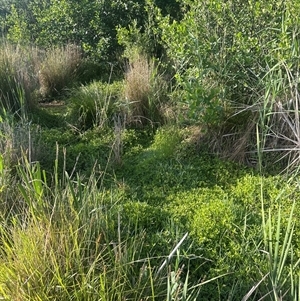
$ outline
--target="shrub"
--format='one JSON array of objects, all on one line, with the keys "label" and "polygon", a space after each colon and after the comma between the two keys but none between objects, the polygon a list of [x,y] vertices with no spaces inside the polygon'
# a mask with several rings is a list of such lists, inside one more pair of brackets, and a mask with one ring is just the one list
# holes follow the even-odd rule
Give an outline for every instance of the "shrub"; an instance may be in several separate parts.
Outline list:
[{"label": "shrub", "polygon": [[[197,122],[207,125],[209,131],[208,138],[211,142],[212,150],[247,163],[249,152],[254,153],[256,149],[256,125],[259,124],[259,132],[263,136],[261,148],[268,152],[267,158],[282,158],[297,164],[299,139],[299,129],[297,117],[298,88],[296,81],[299,71],[299,53],[297,32],[299,25],[296,16],[299,8],[294,6],[292,1],[281,3],[277,1],[261,1],[249,6],[242,1],[211,1],[182,1],[183,18],[178,21],[170,22],[170,18],[157,13],[157,19],[163,43],[171,65],[174,69],[176,82],[174,95],[181,106],[181,115],[185,117],[185,122]],[[281,156],[271,154],[276,150]],[[261,28],[270,28],[270,30],[261,30]]]}]

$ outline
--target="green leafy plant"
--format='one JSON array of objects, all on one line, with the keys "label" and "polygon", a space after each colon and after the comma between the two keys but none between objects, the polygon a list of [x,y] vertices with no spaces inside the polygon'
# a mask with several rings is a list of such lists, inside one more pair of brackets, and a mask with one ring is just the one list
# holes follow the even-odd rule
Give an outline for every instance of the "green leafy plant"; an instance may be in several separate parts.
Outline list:
[{"label": "green leafy plant", "polygon": [[[53,186],[48,186],[45,176],[38,165],[27,164],[25,159],[19,166],[20,176],[19,190],[20,194],[26,201],[27,206],[20,216],[12,216],[3,221],[0,228],[1,241],[0,280],[0,294],[2,298],[28,300],[39,299],[48,300],[52,299],[69,300],[93,300],[100,297],[104,300],[122,300],[127,297],[136,300],[143,298],[167,298],[167,282],[164,275],[155,275],[155,268],[151,265],[161,259],[150,256],[155,251],[155,247],[148,249],[151,253],[142,258],[144,244],[149,242],[144,230],[140,229],[137,219],[134,236],[130,230],[127,218],[122,212],[122,208],[118,194],[111,190],[99,189],[99,182],[94,172],[87,182],[83,182],[79,175],[73,179],[65,172],[63,178],[59,178],[57,160],[54,165]],[[188,283],[186,280],[183,295],[188,296]]]}]

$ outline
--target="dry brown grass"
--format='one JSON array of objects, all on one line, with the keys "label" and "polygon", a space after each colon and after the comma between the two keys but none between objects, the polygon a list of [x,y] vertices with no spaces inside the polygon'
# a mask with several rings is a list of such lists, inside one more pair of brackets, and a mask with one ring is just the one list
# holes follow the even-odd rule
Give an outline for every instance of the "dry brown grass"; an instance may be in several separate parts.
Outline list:
[{"label": "dry brown grass", "polygon": [[232,146],[227,148],[228,153],[226,155],[229,159],[239,163],[248,165],[253,167],[257,165],[256,156],[255,139],[256,126],[255,122],[249,122],[247,127],[242,131],[238,133],[233,141],[228,140],[228,145]]},{"label": "dry brown grass", "polygon": [[77,72],[81,62],[82,57],[80,49],[76,45],[71,44],[61,47],[55,47],[45,52],[43,60],[41,63],[39,73],[40,92],[43,98],[48,98],[55,97],[61,95],[63,91],[67,88],[71,87],[74,83],[77,77]]},{"label": "dry brown grass", "polygon": [[19,114],[22,105],[28,108],[34,107],[35,102],[34,92],[38,87],[37,69],[39,64],[39,50],[35,47],[14,45],[7,43],[3,43],[0,48],[0,94],[2,101],[2,103],[7,110]]},{"label": "dry brown grass", "polygon": [[157,69],[153,60],[149,60],[145,55],[136,55],[135,58],[130,61],[125,76],[125,83],[124,94],[129,110],[129,121],[143,124],[156,122],[160,122],[161,118],[161,108],[163,101],[163,92],[165,88],[165,83],[161,75],[158,74]]},{"label": "dry brown grass", "polygon": [[149,108],[149,98],[151,91],[151,79],[153,72],[154,64],[149,64],[148,60],[144,57],[139,55],[129,66],[125,78],[126,83],[125,86],[125,91],[124,91],[126,99],[129,101],[131,110],[131,115],[141,120],[147,116]]},{"label": "dry brown grass", "polygon": [[300,129],[299,106],[299,96],[298,91],[295,91],[295,95],[287,94],[274,101],[272,108],[272,114],[269,122],[269,126],[264,145],[263,151],[269,156],[278,157],[276,163],[282,161],[281,163],[288,168],[293,169],[299,167],[300,153]]},{"label": "dry brown grass", "polygon": [[28,122],[22,120],[18,123],[12,124],[6,121],[2,121],[0,124],[0,130],[2,134],[0,138],[0,151],[5,161],[6,166],[14,166],[25,154],[28,161],[33,162],[38,161],[43,155],[41,137],[41,129],[39,126],[35,126]]}]

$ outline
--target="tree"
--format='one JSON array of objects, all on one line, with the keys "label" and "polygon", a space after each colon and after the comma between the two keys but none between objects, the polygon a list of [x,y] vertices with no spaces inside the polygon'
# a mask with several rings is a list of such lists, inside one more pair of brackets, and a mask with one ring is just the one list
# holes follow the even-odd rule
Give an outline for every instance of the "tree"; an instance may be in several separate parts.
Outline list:
[{"label": "tree", "polygon": [[144,6],[144,0],[129,1],[109,0],[97,1],[99,0],[82,0],[78,1],[74,0],[30,0],[22,1],[18,4],[11,0],[9,8],[9,12],[6,18],[6,26],[9,39],[16,42],[30,42],[45,47],[52,45],[71,43],[75,43],[81,45],[86,54],[91,55],[96,59],[102,60],[113,60],[115,54],[120,47],[117,43],[116,34],[117,25],[126,26],[134,19],[138,20],[139,24],[143,24]]},{"label": "tree", "polygon": [[[49,0],[2,0],[3,4],[2,15],[5,20],[5,24],[8,38],[15,42],[35,43],[40,46],[47,47],[50,45],[73,43],[80,45],[86,54],[98,61],[109,61],[114,62],[117,55],[124,49],[118,44],[117,37],[117,27],[128,27],[133,21],[144,31],[148,21],[148,16],[145,8],[148,1],[143,0]],[[175,0],[150,0],[155,4],[161,7],[163,15],[170,14],[175,18],[178,16],[180,4]]]}]

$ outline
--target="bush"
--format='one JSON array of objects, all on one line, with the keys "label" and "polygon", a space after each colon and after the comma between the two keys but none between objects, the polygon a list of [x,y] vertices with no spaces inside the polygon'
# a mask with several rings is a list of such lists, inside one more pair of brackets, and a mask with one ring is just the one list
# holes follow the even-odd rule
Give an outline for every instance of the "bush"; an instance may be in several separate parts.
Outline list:
[{"label": "bush", "polygon": [[[259,131],[262,135],[260,147],[268,152],[268,156],[275,146],[283,159],[288,157],[291,162],[297,163],[299,139],[298,126],[291,126],[299,123],[292,111],[297,111],[298,89],[295,80],[299,71],[299,55],[297,30],[299,23],[296,17],[299,8],[294,5],[292,0],[282,3],[275,1],[259,1],[252,5],[247,5],[242,1],[209,1],[182,1],[183,16],[182,20],[170,22],[170,17],[164,17],[158,12],[156,17],[159,25],[159,32],[171,65],[175,73],[176,85],[173,93],[181,107],[181,114],[186,122],[204,124],[208,129],[208,138],[211,142],[212,150],[228,157],[234,154],[234,158],[247,164],[248,157],[245,153],[256,151],[256,124],[259,124]],[[268,30],[261,30],[261,28],[271,28]]]}]

